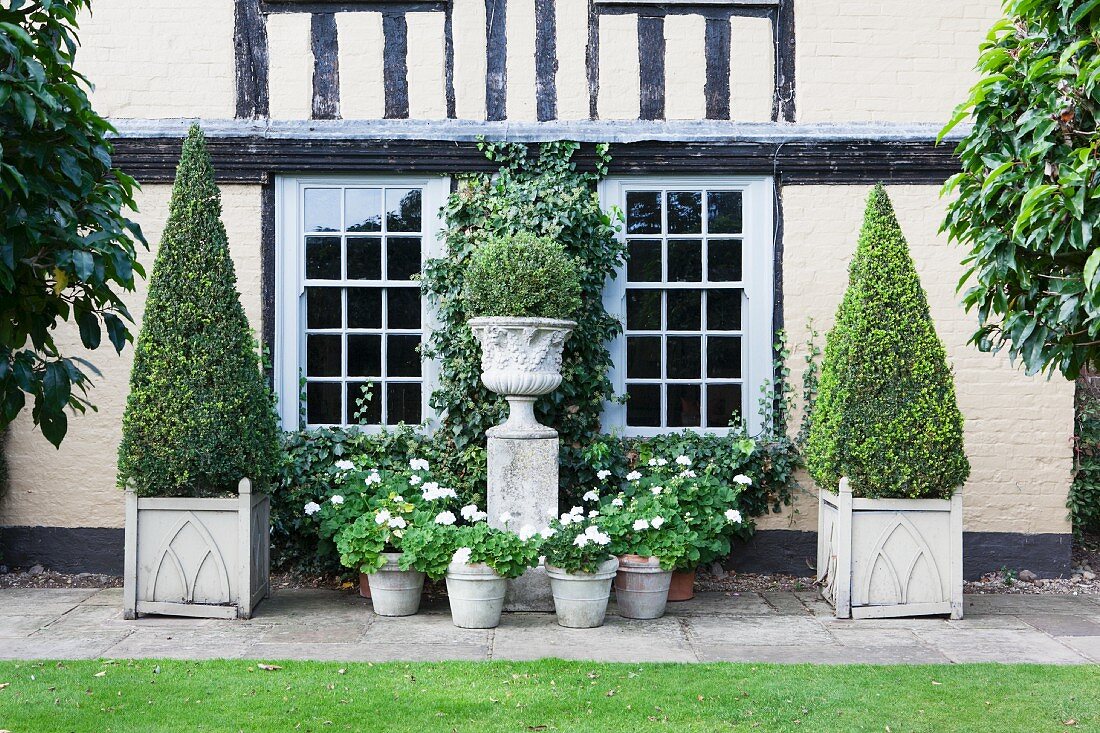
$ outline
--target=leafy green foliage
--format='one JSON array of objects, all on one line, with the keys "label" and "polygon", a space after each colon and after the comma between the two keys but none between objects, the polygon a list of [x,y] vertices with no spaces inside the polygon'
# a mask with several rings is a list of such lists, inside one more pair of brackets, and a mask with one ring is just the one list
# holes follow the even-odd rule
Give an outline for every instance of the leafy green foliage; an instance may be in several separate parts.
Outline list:
[{"label": "leafy green foliage", "polygon": [[604,401],[614,397],[608,373],[612,365],[607,343],[621,332],[621,326],[603,307],[603,286],[623,262],[624,247],[615,237],[616,223],[602,210],[594,187],[609,161],[605,146],[598,146],[596,173],[578,171],[572,159],[579,146],[568,141],[542,144],[537,156],[528,156],[526,146],[511,144],[483,144],[486,156],[502,165],[496,177],[480,175],[464,179],[445,205],[447,256],[425,263],[424,290],[437,309],[438,325],[425,350],[441,362],[439,385],[430,402],[443,418],[439,430],[455,454],[462,455],[473,446],[483,455],[486,429],[502,422],[507,413],[506,399],[487,390],[480,381],[481,350],[466,324],[469,314],[462,294],[471,257],[482,243],[492,238],[526,232],[558,242],[578,264],[581,302],[576,327],[564,350],[561,388],[539,399],[535,407],[539,421],[558,429],[561,439],[560,486],[568,498],[577,484],[577,471],[583,462],[581,451],[599,431]]},{"label": "leafy green foliage", "polygon": [[537,537],[522,539],[514,531],[491,527],[486,521],[481,520],[465,525],[433,523],[414,526],[406,535],[402,543],[404,554],[401,563],[403,568],[412,568],[425,572],[430,578],[439,578],[445,575],[455,553],[463,548],[469,552],[466,562],[473,565],[485,564],[503,578],[516,578],[539,563],[539,544]]},{"label": "leafy green foliage", "polygon": [[89,83],[72,65],[77,46],[76,15],[88,6],[88,0],[56,0],[49,2],[12,1],[0,5],[0,428],[9,425],[24,407],[28,396],[33,397],[32,418],[47,439],[57,447],[67,432],[67,408],[81,412],[93,406],[86,396],[96,367],[81,358],[63,356],[53,337],[59,322],[76,322],[84,348],[97,349],[104,331],[117,353],[133,338],[125,322],[132,319],[117,290],[133,291],[136,274],[145,276],[136,259],[135,240],[145,243],[139,226],[122,213],[134,209],[135,180],[111,166],[110,124],[94,112],[88,99]]},{"label": "leafy green foliage", "polygon": [[1094,377],[1084,377],[1078,382],[1076,398],[1075,473],[1068,500],[1074,531],[1079,537],[1087,533],[1100,534],[1100,379]]},{"label": "leafy green foliage", "polygon": [[203,135],[197,126],[192,126],[184,143],[161,244],[155,260],[143,323],[137,344],[119,451],[118,484],[146,496],[191,496],[214,495],[234,490],[240,477],[249,476],[261,492],[271,490],[279,458],[278,428],[273,398],[265,382],[257,349],[236,288],[236,278],[221,217],[221,200]]},{"label": "leafy green foliage", "polygon": [[978,68],[982,76],[940,137],[961,121],[972,118],[973,126],[956,148],[963,170],[944,185],[945,194],[957,190],[943,226],[953,239],[971,249],[964,262],[968,267],[960,287],[971,281],[963,299],[968,309],[977,310],[979,326],[972,340],[983,350],[996,351],[1007,345],[1011,356],[1022,361],[1029,373],[1056,370],[1074,379],[1087,364],[1100,365],[1100,250],[1094,237],[1094,225],[1100,216],[1100,198],[1097,194],[1100,155],[1100,3],[1065,0],[1013,0],[1007,4],[1007,17],[994,25],[982,47]]},{"label": "leafy green foliage", "polygon": [[525,231],[514,235],[495,236],[478,245],[471,256],[464,275],[465,310],[472,316],[494,316],[572,319],[580,309],[580,287],[576,263],[557,242],[546,237],[537,237]]},{"label": "leafy green foliage", "polygon": [[582,507],[573,507],[572,512],[564,513],[558,518],[553,519],[545,532],[541,544],[541,551],[545,557],[547,565],[557,567],[571,574],[596,572],[600,564],[612,558],[611,537],[602,530],[602,517],[585,516]]},{"label": "leafy green foliage", "polygon": [[644,557],[656,557],[665,570],[698,566],[697,535],[689,524],[673,493],[653,494],[647,491],[628,498],[621,496],[600,502],[600,525],[611,538],[611,552],[616,555],[632,554]]},{"label": "leafy green foliage", "polygon": [[807,468],[820,487],[836,491],[840,478],[847,476],[857,497],[947,497],[969,477],[969,463],[963,450],[963,420],[957,406],[953,380],[943,346],[935,332],[926,297],[885,189],[876,185],[869,197],[857,250],[850,267],[849,284],[826,342],[819,387],[806,448]]}]

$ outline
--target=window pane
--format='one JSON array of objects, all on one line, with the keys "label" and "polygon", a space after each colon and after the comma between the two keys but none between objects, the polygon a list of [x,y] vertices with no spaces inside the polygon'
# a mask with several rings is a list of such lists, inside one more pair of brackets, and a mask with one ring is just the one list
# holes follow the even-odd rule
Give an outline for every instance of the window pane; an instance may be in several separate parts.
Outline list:
[{"label": "window pane", "polygon": [[342,289],[338,287],[306,287],[306,294],[307,307],[306,322],[307,328],[312,329],[340,328],[342,324]]},{"label": "window pane", "polygon": [[661,337],[627,337],[627,363],[626,372],[628,378],[661,378]]},{"label": "window pane", "polygon": [[341,239],[337,237],[306,237],[306,279],[341,279],[341,266],[340,257]]},{"label": "window pane", "polygon": [[668,282],[699,282],[702,278],[702,240],[670,240],[668,242]]},{"label": "window pane", "polygon": [[307,335],[307,375],[320,377],[341,376],[341,357],[342,337],[338,335],[311,335]]},{"label": "window pane", "polygon": [[709,384],[707,388],[707,427],[728,427],[731,419],[736,416],[736,420],[740,423],[742,408],[742,389],[740,384]]},{"label": "window pane", "polygon": [[345,194],[345,227],[348,232],[376,232],[381,231],[381,213],[382,205],[380,189],[346,189]]},{"label": "window pane", "polygon": [[627,384],[627,425],[641,427],[660,427],[660,385],[652,384]]},{"label": "window pane", "polygon": [[669,234],[689,234],[702,233],[701,192],[668,192],[668,199],[667,230]]},{"label": "window pane", "polygon": [[713,282],[730,281],[740,281],[742,277],[742,242],[738,240],[711,240],[708,244],[708,279]]},{"label": "window pane", "polygon": [[421,241],[419,237],[392,237],[387,239],[387,279],[392,280],[409,280],[414,275],[420,272],[421,266]]},{"label": "window pane", "polygon": [[348,288],[348,328],[382,328],[382,288]]},{"label": "window pane", "polygon": [[419,329],[421,325],[421,309],[420,292],[418,288],[390,288],[387,292],[387,327],[393,329]]},{"label": "window pane", "polygon": [[386,193],[387,227],[388,232],[421,232],[421,189],[388,189]]},{"label": "window pane", "polygon": [[341,424],[341,396],[342,384],[338,382],[329,383],[308,382],[306,391],[307,409],[307,423],[312,424]]},{"label": "window pane", "polygon": [[700,314],[701,290],[690,289],[692,290],[667,290],[668,306],[668,314],[667,331],[700,330],[701,324]]},{"label": "window pane", "polygon": [[388,335],[387,340],[387,375],[392,376],[420,376],[421,372],[420,356],[416,350],[420,343],[420,335]]},{"label": "window pane", "polygon": [[661,240],[631,240],[628,244],[629,259],[627,265],[627,280],[635,282],[656,282],[662,280],[661,253]]},{"label": "window pane", "polygon": [[323,232],[340,231],[340,189],[309,188],[304,191],[304,220],[305,224],[304,231],[311,232]]},{"label": "window pane", "polygon": [[418,424],[421,419],[421,385],[417,383],[389,383],[387,387],[387,424],[395,424],[399,422],[404,422],[408,424]]},{"label": "window pane", "polygon": [[707,343],[707,378],[741,378],[741,337],[721,337],[709,336]]},{"label": "window pane", "polygon": [[[382,398],[378,385],[370,382],[348,382],[347,387],[347,410],[346,423],[351,424],[369,424],[374,425],[381,424]],[[366,399],[364,392],[364,386],[369,390],[370,400]],[[363,401],[362,407],[358,402]]]},{"label": "window pane", "polygon": [[381,335],[361,335],[349,334],[347,338],[348,350],[348,376],[371,376],[376,377],[381,376]]},{"label": "window pane", "polygon": [[347,237],[347,279],[378,280],[382,279],[381,260],[381,239],[376,237]]},{"label": "window pane", "polygon": [[738,234],[742,232],[742,193],[738,191],[712,191],[707,193],[708,203],[708,230],[710,234],[721,233],[729,233]]},{"label": "window pane", "polygon": [[699,379],[701,371],[701,337],[675,337],[669,336],[667,340],[667,378],[672,379]]},{"label": "window pane", "polygon": [[635,192],[626,193],[626,230],[628,234],[661,234],[661,192]]},{"label": "window pane", "polygon": [[741,326],[741,315],[742,293],[741,289],[717,289],[708,291],[707,322],[707,329],[712,331],[725,330],[739,330]]},{"label": "window pane", "polygon": [[700,385],[668,384],[667,389],[667,427],[701,427],[700,401]]},{"label": "window pane", "polygon": [[661,330],[661,290],[646,290],[628,289],[627,294],[627,320],[626,329],[631,330]]}]

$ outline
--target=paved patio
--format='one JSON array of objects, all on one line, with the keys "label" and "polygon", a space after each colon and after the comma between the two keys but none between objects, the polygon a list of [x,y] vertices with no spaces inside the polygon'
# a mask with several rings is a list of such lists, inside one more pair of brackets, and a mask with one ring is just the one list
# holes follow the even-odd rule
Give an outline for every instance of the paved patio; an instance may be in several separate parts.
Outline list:
[{"label": "paved patio", "polygon": [[570,631],[557,626],[551,614],[507,614],[495,630],[462,630],[452,626],[445,601],[425,605],[418,616],[397,619],[374,616],[367,601],[346,593],[323,590],[280,590],[262,604],[250,622],[157,617],[126,621],[121,614],[121,589],[0,589],[0,658],[121,658],[134,657],[304,659],[349,661],[524,660],[546,657],[608,661],[732,661],[872,663],[1020,662],[1077,664],[1100,663],[1100,596],[966,595],[966,619],[957,622],[938,618],[838,621],[814,593],[706,593],[687,603],[669,604],[669,614],[657,621],[632,621],[616,616],[613,603],[604,628]]}]

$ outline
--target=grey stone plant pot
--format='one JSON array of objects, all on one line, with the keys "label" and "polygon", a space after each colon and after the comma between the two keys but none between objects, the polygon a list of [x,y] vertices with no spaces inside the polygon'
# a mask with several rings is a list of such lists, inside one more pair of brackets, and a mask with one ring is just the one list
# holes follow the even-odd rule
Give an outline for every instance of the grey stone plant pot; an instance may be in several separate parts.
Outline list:
[{"label": "grey stone plant pot", "polygon": [[558,625],[569,628],[593,628],[601,626],[604,621],[612,583],[619,565],[619,559],[614,557],[602,563],[594,573],[570,573],[551,565],[547,565]]},{"label": "grey stone plant pot", "polygon": [[139,497],[131,490],[126,491],[126,516],[123,603],[125,619],[133,619],[145,614],[155,614],[213,618],[250,618],[255,607],[269,593],[270,501],[265,494],[253,494],[250,480],[245,478],[240,481],[236,498]]},{"label": "grey stone plant pot", "polygon": [[423,572],[412,570],[403,570],[398,566],[402,553],[382,553],[386,563],[378,570],[368,575],[368,579],[374,612],[379,615],[396,617],[414,615],[418,611],[425,577]]},{"label": "grey stone plant pot", "polygon": [[658,558],[633,555],[624,555],[619,558],[619,567],[614,582],[617,609],[621,616],[633,619],[656,619],[664,615],[673,571],[662,569]]},{"label": "grey stone plant pot", "polygon": [[507,581],[487,565],[452,562],[448,568],[446,576],[447,592],[451,611],[452,621],[456,627],[472,629],[494,628],[499,625],[503,608],[507,585]]}]

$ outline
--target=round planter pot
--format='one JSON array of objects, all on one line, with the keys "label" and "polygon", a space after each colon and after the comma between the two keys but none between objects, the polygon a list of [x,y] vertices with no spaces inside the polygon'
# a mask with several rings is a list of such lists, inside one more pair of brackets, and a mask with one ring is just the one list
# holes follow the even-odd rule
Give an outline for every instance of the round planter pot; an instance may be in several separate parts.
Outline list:
[{"label": "round planter pot", "polygon": [[600,565],[594,573],[582,573],[572,574],[551,565],[546,566],[551,586],[558,625],[570,628],[593,628],[603,625],[612,582],[619,565],[618,559],[613,557]]},{"label": "round planter pot", "polygon": [[375,613],[382,616],[408,616],[417,613],[421,597],[424,580],[424,573],[412,570],[400,570],[398,563],[402,553],[384,553],[385,563],[379,570],[368,575],[372,602]]},{"label": "round planter pot", "polygon": [[370,599],[371,595],[369,581],[369,576],[363,573],[359,573],[359,595],[364,598]]},{"label": "round planter pot", "polygon": [[694,596],[694,586],[696,571],[694,570],[687,571],[683,570],[679,570],[672,573],[671,582],[668,594],[668,601],[677,602],[691,600]]},{"label": "round planter pot", "polygon": [[448,567],[446,578],[447,591],[453,623],[456,627],[475,629],[494,628],[499,625],[505,597],[507,581],[486,564],[469,564],[452,562]]},{"label": "round planter pot", "polygon": [[637,619],[655,619],[664,615],[673,573],[662,569],[657,557],[644,557],[636,555],[624,555],[619,558],[619,567],[614,582],[617,607],[620,615],[626,618]]}]

